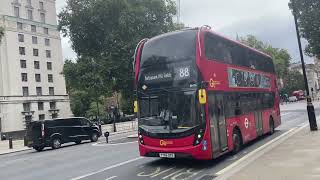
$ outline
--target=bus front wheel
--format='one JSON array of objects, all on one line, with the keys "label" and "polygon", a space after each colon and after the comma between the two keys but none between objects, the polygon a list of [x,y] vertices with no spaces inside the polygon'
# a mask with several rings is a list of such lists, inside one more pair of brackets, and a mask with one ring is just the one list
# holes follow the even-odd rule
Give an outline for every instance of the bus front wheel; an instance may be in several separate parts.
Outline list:
[{"label": "bus front wheel", "polygon": [[238,129],[235,129],[233,132],[233,137],[232,135],[233,139],[233,154],[236,154],[241,150],[242,146],[242,140],[241,135]]}]

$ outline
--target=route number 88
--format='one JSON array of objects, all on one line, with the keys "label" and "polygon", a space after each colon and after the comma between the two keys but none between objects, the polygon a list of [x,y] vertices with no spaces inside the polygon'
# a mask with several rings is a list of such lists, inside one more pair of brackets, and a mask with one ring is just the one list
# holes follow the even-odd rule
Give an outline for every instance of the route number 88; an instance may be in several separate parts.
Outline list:
[{"label": "route number 88", "polygon": [[187,77],[191,76],[190,75],[189,68],[180,68],[179,71],[180,78]]}]

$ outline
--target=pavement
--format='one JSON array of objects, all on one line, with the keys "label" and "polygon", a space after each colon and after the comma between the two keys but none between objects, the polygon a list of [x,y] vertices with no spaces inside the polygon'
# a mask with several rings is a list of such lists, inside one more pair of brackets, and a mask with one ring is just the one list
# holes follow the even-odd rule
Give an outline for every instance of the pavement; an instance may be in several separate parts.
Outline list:
[{"label": "pavement", "polygon": [[13,141],[13,149],[9,149],[9,141],[7,140],[5,141],[0,141],[0,155],[11,153],[23,151],[31,149],[29,148],[24,146],[24,142],[23,140],[19,140]]},{"label": "pavement", "polygon": [[320,131],[311,132],[308,125],[298,130],[289,138],[280,144],[256,159],[248,165],[240,168],[235,167],[233,168],[238,170],[225,179],[234,180],[246,180],[250,179],[261,180],[268,180],[272,179],[277,180],[316,180],[320,179],[320,163],[319,165],[320,157]]},{"label": "pavement", "polygon": [[[104,138],[100,138],[98,143],[92,143],[88,142],[78,145],[72,143],[68,144],[57,150],[52,150],[48,148],[39,153],[33,150],[29,150],[0,156],[0,169],[6,169],[0,171],[0,179],[21,180],[32,180],[36,179],[57,180],[128,180],[147,180],[151,179],[172,180],[185,179],[208,180],[221,178],[227,175],[231,180],[238,179],[261,179],[264,177],[271,177],[267,179],[279,179],[282,175],[275,177],[267,176],[267,174],[280,173],[284,169],[283,175],[291,173],[309,173],[315,176],[318,167],[315,162],[320,160],[318,155],[314,156],[314,161],[308,155],[317,154],[316,149],[312,149],[314,141],[317,141],[317,137],[312,138],[307,137],[310,141],[303,140],[302,136],[316,136],[309,133],[307,128],[303,128],[307,122],[306,104],[302,102],[281,105],[282,124],[273,135],[264,136],[248,144],[236,155],[228,154],[217,159],[209,161],[198,161],[190,159],[169,159],[151,158],[139,157],[137,138],[126,138],[137,133],[134,131],[110,135],[109,144],[104,143]],[[303,145],[299,148],[282,149],[283,143],[291,143],[293,147],[299,143],[305,143],[310,144],[307,146]],[[320,116],[320,103],[315,102],[316,116]],[[301,159],[304,167],[306,165],[308,169],[298,171]],[[267,168],[262,177],[253,173],[262,173],[264,167]],[[282,158],[281,148],[283,152],[287,152],[287,156]],[[299,179],[310,179],[314,177],[304,176]],[[292,156],[300,156],[297,160]],[[289,177],[286,179],[295,179],[295,177]],[[234,169],[240,170],[233,172]],[[242,175],[251,175],[246,177]],[[291,170],[290,167],[295,168]]]}]

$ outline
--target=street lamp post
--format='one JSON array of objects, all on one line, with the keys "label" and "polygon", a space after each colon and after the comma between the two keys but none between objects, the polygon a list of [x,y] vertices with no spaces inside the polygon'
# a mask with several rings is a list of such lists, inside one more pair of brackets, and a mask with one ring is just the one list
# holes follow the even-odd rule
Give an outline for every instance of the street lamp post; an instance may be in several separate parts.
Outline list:
[{"label": "street lamp post", "polygon": [[300,33],[299,31],[297,18],[295,5],[293,1],[292,0],[293,9],[293,13],[295,24],[297,36],[299,48],[301,60],[305,86],[307,95],[307,109],[309,121],[310,129],[312,131],[316,131],[318,130],[317,125],[315,114],[314,107],[312,103],[312,100],[310,96],[309,88],[306,74],[304,58],[301,44],[301,40]]}]

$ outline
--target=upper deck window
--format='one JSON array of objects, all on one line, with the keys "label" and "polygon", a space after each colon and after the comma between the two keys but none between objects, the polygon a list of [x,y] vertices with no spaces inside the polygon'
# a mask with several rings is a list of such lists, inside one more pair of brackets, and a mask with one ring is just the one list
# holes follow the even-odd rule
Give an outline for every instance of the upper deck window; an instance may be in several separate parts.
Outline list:
[{"label": "upper deck window", "polygon": [[221,37],[210,33],[206,33],[204,41],[205,45],[204,52],[205,50],[205,56],[210,60],[214,60],[230,64],[247,67],[270,73],[275,73],[274,66],[271,58],[257,52],[251,49],[242,46],[229,40],[225,39]]},{"label": "upper deck window", "polygon": [[141,63],[141,67],[162,63],[169,63],[173,62],[182,61],[195,60],[196,52],[196,37],[197,31],[193,30],[186,31],[181,31],[167,34],[156,37],[152,39],[145,43],[142,53]]}]

